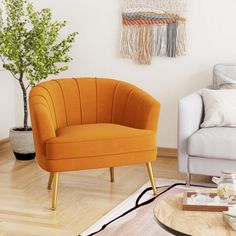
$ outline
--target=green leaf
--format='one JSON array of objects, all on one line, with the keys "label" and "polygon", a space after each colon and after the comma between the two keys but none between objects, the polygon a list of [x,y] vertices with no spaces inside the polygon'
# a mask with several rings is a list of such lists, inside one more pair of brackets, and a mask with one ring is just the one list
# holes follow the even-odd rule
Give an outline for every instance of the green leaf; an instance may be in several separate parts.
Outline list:
[{"label": "green leaf", "polygon": [[[32,4],[27,0],[2,0],[3,5],[0,9],[0,59],[2,60],[3,66],[6,70],[10,71],[14,78],[18,80],[20,83],[22,91],[25,92],[26,88],[25,81],[31,86],[34,86],[41,81],[48,78],[48,75],[57,74],[68,69],[67,63],[73,59],[68,55],[77,34],[77,32],[69,34],[66,38],[59,40],[60,32],[66,25],[66,21],[56,21],[52,19],[52,14],[51,10],[47,8],[40,10],[35,10]],[[28,113],[26,101],[24,101],[25,114]],[[25,115],[24,122],[24,127],[27,127],[27,119]]]},{"label": "green leaf", "polygon": [[[38,11],[34,9],[33,5],[27,0],[3,0],[4,6],[0,11],[0,56],[4,64],[4,68],[8,70],[18,78],[22,72],[31,85],[35,85],[42,80],[47,79],[49,75],[56,74],[69,68],[62,63],[69,63],[72,59],[68,55],[76,36],[79,33],[75,32],[70,34],[65,38],[59,41],[60,32],[66,25],[66,21],[56,21],[52,20],[52,13],[50,9],[46,8]],[[6,14],[6,18],[1,17]]]}]

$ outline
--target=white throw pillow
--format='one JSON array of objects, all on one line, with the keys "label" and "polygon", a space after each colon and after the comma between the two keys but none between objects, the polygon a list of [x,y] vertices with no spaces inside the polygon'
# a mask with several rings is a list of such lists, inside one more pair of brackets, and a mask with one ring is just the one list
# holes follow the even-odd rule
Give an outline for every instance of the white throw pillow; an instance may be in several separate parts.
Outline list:
[{"label": "white throw pillow", "polygon": [[201,93],[201,94],[203,98],[205,114],[204,121],[201,125],[201,127],[207,128],[205,127],[225,126],[234,127],[236,126],[236,89],[224,90],[219,90],[203,89]]}]

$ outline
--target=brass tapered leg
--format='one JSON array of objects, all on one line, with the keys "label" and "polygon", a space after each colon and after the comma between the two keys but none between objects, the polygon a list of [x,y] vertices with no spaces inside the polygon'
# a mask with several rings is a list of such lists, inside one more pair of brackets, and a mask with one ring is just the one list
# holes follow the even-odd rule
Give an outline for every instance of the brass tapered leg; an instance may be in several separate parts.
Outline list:
[{"label": "brass tapered leg", "polygon": [[53,175],[53,184],[52,199],[52,210],[56,210],[57,202],[57,198],[58,186],[59,174],[58,172],[54,172]]},{"label": "brass tapered leg", "polygon": [[48,190],[51,190],[52,188],[53,174],[54,173],[50,173],[48,183]]},{"label": "brass tapered leg", "polygon": [[111,182],[114,182],[114,167],[110,167],[110,178]]},{"label": "brass tapered leg", "polygon": [[146,164],[148,171],[149,176],[151,184],[153,190],[153,194],[156,195],[157,195],[156,187],[155,180],[153,174],[153,172],[151,162],[150,162],[146,163]]}]

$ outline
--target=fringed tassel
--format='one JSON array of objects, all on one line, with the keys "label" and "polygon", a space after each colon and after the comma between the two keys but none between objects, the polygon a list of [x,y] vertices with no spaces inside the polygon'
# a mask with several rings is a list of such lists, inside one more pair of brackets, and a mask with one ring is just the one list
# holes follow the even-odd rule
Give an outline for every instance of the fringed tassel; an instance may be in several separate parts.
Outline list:
[{"label": "fringed tassel", "polygon": [[178,24],[176,23],[170,23],[172,24],[168,24],[167,31],[167,56],[170,57],[176,57],[176,44],[177,32],[177,28]]},{"label": "fringed tassel", "polygon": [[130,58],[132,59],[137,57],[138,47],[138,43],[139,29],[138,25],[127,25],[129,26],[123,25],[122,35],[121,40],[121,55],[125,58]]},{"label": "fringed tassel", "polygon": [[154,25],[153,28],[153,56],[157,56],[158,55],[157,53],[159,44],[158,40],[159,34],[159,27],[158,25]]},{"label": "fringed tassel", "polygon": [[150,25],[131,25],[125,26],[124,24],[123,29],[121,41],[121,55],[126,58],[130,58],[134,59],[137,63],[142,64],[150,64],[152,59],[153,49],[153,39],[152,41],[153,35],[153,27]]},{"label": "fringed tassel", "polygon": [[130,30],[131,30],[129,26],[123,25],[122,33],[121,38],[121,55],[125,58],[131,58],[129,45],[130,41]]},{"label": "fringed tassel", "polygon": [[139,29],[138,46],[138,52],[135,58],[136,62],[140,64],[151,64],[153,51],[153,31],[153,27],[150,25],[139,25]]},{"label": "fringed tassel", "polygon": [[185,21],[182,21],[178,22],[177,32],[176,45],[176,55],[178,56],[182,56],[186,54],[186,23]]},{"label": "fringed tassel", "polygon": [[153,28],[153,56],[166,56],[167,44],[167,24],[162,24],[164,25],[155,25]]}]

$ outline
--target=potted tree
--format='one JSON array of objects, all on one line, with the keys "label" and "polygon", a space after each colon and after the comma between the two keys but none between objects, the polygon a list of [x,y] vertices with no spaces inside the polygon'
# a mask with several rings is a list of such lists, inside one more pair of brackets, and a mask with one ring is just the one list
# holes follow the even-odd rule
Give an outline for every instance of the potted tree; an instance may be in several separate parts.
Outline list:
[{"label": "potted tree", "polygon": [[71,61],[72,59],[68,54],[75,39],[77,32],[71,33],[65,38],[59,40],[59,34],[61,29],[66,26],[66,22],[53,21],[51,10],[47,8],[39,11],[35,10],[32,4],[27,0],[2,0],[3,5],[0,10],[0,58],[3,64],[3,67],[10,72],[12,77],[18,82],[22,92],[23,105],[24,111],[23,126],[10,129],[10,133],[9,136],[11,145],[17,159],[26,160],[32,159],[35,156],[34,151],[32,131],[31,127],[28,124],[28,114],[27,91],[30,87],[35,85],[42,80],[47,79],[49,75],[54,75],[69,68],[64,64]]}]

